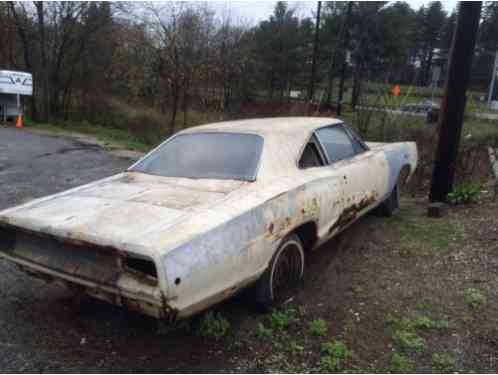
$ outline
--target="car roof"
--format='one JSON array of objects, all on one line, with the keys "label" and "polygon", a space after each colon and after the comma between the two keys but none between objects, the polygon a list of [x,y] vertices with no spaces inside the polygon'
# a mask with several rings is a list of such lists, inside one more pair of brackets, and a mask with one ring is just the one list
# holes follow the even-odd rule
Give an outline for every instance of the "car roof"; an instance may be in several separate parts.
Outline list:
[{"label": "car roof", "polygon": [[324,126],[342,123],[342,121],[334,118],[322,117],[275,117],[271,118],[260,118],[243,120],[227,121],[208,124],[187,129],[185,132],[219,131],[253,133],[263,136],[278,136],[279,134],[284,136],[300,136],[305,137],[310,133],[316,129]]}]

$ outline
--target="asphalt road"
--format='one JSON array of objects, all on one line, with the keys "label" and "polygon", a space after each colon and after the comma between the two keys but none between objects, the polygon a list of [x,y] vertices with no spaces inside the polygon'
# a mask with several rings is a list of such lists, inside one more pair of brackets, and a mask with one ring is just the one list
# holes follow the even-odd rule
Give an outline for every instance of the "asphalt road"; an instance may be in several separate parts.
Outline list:
[{"label": "asphalt road", "polygon": [[[156,321],[89,298],[78,302],[70,292],[59,286],[32,279],[7,262],[0,260],[0,372],[159,372],[180,370],[184,371],[195,370],[190,364],[200,350],[197,339],[180,334],[158,335]],[[132,161],[111,156],[104,150],[98,147],[77,142],[72,139],[38,135],[15,129],[0,127],[0,210],[16,205],[34,198],[57,192],[117,173],[129,166]]]}]

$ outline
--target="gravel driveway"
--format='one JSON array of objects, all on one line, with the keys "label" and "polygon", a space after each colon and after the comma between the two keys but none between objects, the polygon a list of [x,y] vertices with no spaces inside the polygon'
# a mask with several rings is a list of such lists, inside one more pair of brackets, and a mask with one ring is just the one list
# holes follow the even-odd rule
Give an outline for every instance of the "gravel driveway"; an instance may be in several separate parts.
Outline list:
[{"label": "gravel driveway", "polygon": [[[92,372],[167,371],[181,365],[183,361],[168,361],[167,356],[156,356],[151,362],[151,353],[172,345],[170,336],[157,336],[156,321],[91,299],[76,303],[72,295],[63,288],[33,279],[22,273],[15,266],[0,260],[0,372]],[[130,160],[114,157],[98,146],[78,142],[73,139],[34,134],[16,129],[0,127],[0,210],[10,207],[35,198],[54,193],[120,172],[131,164]]]}]

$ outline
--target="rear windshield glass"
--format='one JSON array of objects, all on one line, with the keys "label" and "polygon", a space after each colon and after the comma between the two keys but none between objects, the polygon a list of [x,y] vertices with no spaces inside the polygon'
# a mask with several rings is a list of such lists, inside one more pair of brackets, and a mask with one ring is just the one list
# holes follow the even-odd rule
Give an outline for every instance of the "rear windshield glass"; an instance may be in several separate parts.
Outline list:
[{"label": "rear windshield glass", "polygon": [[255,180],[260,157],[263,145],[263,140],[260,136],[249,134],[211,132],[213,133],[196,133],[179,135],[164,144],[130,170],[149,174],[170,177],[178,177],[206,179],[231,179],[249,181]]}]

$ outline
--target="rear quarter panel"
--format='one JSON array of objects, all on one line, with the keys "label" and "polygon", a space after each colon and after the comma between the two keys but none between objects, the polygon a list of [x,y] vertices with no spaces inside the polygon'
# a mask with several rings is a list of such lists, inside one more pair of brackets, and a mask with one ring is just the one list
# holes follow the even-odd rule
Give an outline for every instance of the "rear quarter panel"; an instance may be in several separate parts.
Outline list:
[{"label": "rear quarter panel", "polygon": [[286,181],[281,181],[271,188],[266,189],[266,195],[271,192],[272,196],[254,207],[234,217],[206,233],[199,236],[169,252],[163,256],[161,263],[166,275],[168,288],[168,302],[173,308],[178,309],[180,317],[186,317],[225,299],[256,280],[265,270],[283,238],[304,223],[313,222],[319,225],[321,210],[333,210],[327,204],[334,201],[334,196],[340,192],[333,188],[336,177],[327,177],[296,185],[295,179],[289,179],[295,187],[283,192],[277,192],[286,188]]}]

